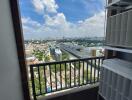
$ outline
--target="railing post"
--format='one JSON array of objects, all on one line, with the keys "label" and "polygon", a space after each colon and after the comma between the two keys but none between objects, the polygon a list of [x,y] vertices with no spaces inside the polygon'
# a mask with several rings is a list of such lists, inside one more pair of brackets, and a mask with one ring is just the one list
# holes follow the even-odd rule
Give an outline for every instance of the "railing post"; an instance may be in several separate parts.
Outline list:
[{"label": "railing post", "polygon": [[34,77],[33,66],[30,66],[31,79],[32,85],[32,91],[34,100],[37,100],[36,95],[35,86]]},{"label": "railing post", "polygon": [[76,85],[76,62],[74,62],[74,88]]},{"label": "railing post", "polygon": [[86,62],[87,66],[86,64],[87,68],[86,69],[87,73],[85,74],[87,74],[86,78],[87,76],[86,83],[87,85],[89,82],[89,78],[88,80],[89,76],[89,71],[88,73],[89,66],[87,65],[89,65],[88,61]]},{"label": "railing post", "polygon": [[46,71],[45,67],[47,66],[43,66],[44,76],[45,88],[45,93],[47,93],[47,83],[46,76],[46,72],[45,69]]},{"label": "railing post", "polygon": [[78,78],[79,84],[80,87],[80,67],[81,65],[79,60],[79,70],[78,68],[79,72],[78,74],[79,76],[79,80]]},{"label": "railing post", "polygon": [[65,62],[65,88],[67,88],[67,64]]},{"label": "railing post", "polygon": [[72,81],[71,76],[71,62],[69,63],[70,67],[69,65],[70,69],[70,89],[72,85],[71,84]]},{"label": "railing post", "polygon": [[83,69],[82,76],[82,85],[84,85],[84,79],[85,81],[84,76],[84,72],[85,74],[84,67],[84,60],[83,62],[83,67],[82,71]]},{"label": "railing post", "polygon": [[93,61],[91,58],[90,65],[90,84],[93,84],[92,75],[93,74],[92,72],[93,70],[92,69],[93,65],[92,67]]},{"label": "railing post", "polygon": [[57,74],[56,65],[55,63],[55,79],[56,89],[57,92],[57,81],[58,83],[57,79],[57,75],[56,74]]}]

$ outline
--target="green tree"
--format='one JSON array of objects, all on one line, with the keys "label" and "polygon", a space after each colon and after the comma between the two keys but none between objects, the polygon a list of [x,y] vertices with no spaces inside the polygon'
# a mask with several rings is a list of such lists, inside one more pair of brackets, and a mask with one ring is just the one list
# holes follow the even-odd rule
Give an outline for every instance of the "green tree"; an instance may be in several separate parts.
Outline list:
[{"label": "green tree", "polygon": [[38,50],[33,50],[33,55],[40,61],[46,61],[46,62],[50,61],[50,56],[47,55],[47,52]]}]

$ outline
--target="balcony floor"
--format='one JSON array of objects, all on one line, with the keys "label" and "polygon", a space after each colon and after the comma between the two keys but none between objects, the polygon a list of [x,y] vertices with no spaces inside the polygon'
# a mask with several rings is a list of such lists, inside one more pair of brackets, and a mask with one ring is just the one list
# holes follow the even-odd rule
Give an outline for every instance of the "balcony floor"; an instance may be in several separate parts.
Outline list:
[{"label": "balcony floor", "polygon": [[[62,95],[52,97],[52,96],[49,98],[40,98],[37,100],[98,100],[97,97],[98,99],[98,86],[90,88],[83,90],[85,89],[71,93],[64,93],[66,92],[62,93]],[[99,100],[102,100],[103,100],[100,96]]]}]

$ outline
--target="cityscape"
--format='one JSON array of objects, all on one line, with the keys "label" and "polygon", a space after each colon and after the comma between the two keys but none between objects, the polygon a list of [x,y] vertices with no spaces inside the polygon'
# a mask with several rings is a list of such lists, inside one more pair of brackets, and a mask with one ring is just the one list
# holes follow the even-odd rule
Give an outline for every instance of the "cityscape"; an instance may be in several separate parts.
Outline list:
[{"label": "cityscape", "polygon": [[25,40],[25,47],[26,57],[27,63],[31,64],[36,63],[52,62],[56,61],[60,61],[73,59],[84,58],[88,58],[93,57],[102,56],[104,55],[104,51],[103,47],[104,43],[104,39],[101,37],[99,38],[83,38],[73,39],[73,38],[53,40]]},{"label": "cityscape", "polygon": [[[56,62],[71,60],[77,59],[88,58],[96,57],[100,57],[104,56],[104,50],[103,46],[104,44],[104,40],[102,37],[96,38],[98,37],[94,38],[67,38],[50,40],[52,39],[46,40],[26,40],[25,43],[25,48],[27,65],[37,64],[41,63]],[[93,81],[97,80],[98,74],[98,68],[97,70],[95,66],[91,69],[90,65],[91,64],[87,65],[89,63],[85,61],[85,62],[64,63],[54,65],[54,64],[49,66],[45,66],[46,82],[47,88],[47,92],[51,93],[51,87],[53,91],[54,90],[57,88],[59,89],[60,88],[69,87],[70,85],[73,86],[76,84],[81,84],[86,83],[88,79],[93,77],[92,81]],[[41,82],[42,88],[45,88],[44,73],[43,66],[39,68]],[[39,79],[38,81],[39,74],[37,68],[34,71],[35,77],[35,84],[38,84],[38,86],[36,86],[36,90],[39,94]],[[99,60],[95,60],[97,61],[93,61],[92,64],[95,65],[95,63],[98,67]],[[29,81],[30,81],[31,76],[29,73]],[[91,70],[93,75],[91,77]],[[29,82],[29,85],[31,86],[31,82]],[[30,71],[29,67],[28,66],[28,71]],[[79,81],[80,78],[80,83],[78,83]],[[66,74],[67,76],[67,77],[65,76]],[[57,79],[57,83],[56,81]]]}]

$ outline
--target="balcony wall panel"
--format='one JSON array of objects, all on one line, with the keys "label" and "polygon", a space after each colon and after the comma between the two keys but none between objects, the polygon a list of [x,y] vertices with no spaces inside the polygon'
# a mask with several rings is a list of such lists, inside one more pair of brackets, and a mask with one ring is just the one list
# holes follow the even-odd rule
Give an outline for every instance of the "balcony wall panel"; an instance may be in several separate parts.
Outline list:
[{"label": "balcony wall panel", "polygon": [[122,15],[120,14],[119,13],[116,17],[116,25],[115,29],[116,27],[115,32],[115,41],[114,45],[119,45],[120,40],[119,36],[120,38],[121,28],[121,19]]},{"label": "balcony wall panel", "polygon": [[126,40],[126,46],[131,47],[132,47],[132,10],[128,12],[128,16],[127,27]]},{"label": "balcony wall panel", "polygon": [[110,45],[113,45],[115,42],[115,35],[116,23],[116,16],[112,16],[111,19],[111,30],[110,41]]},{"label": "balcony wall panel", "polygon": [[[98,89],[102,88],[101,91],[99,89],[99,94],[106,100],[132,100],[132,94],[131,96],[132,86],[132,63],[130,62],[119,59],[115,58],[117,59],[111,59],[105,60],[102,66],[102,68],[105,70],[101,70],[103,74],[104,77],[105,75],[107,79],[112,81],[112,84],[108,83],[105,79],[103,80],[99,80],[101,81],[100,88]],[[110,74],[112,72],[112,74],[109,75],[111,75],[112,79],[111,80],[109,76],[108,78],[108,75],[110,70]]]},{"label": "balcony wall panel", "polygon": [[111,34],[111,18],[109,16],[107,19],[107,23],[106,36],[106,44],[109,44],[110,42],[110,38],[109,38]]},{"label": "balcony wall panel", "polygon": [[124,12],[123,13],[108,17],[107,23],[106,34],[106,45],[120,47],[132,48],[132,10]]},{"label": "balcony wall panel", "polygon": [[129,12],[124,12],[126,13],[122,13],[121,24],[121,28],[120,37],[120,41],[119,45],[121,46],[125,45],[126,37],[127,27],[128,13]]}]

